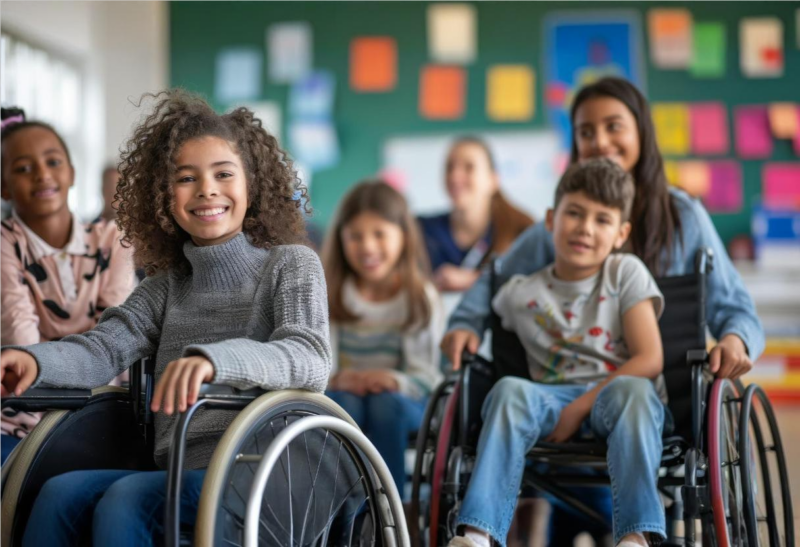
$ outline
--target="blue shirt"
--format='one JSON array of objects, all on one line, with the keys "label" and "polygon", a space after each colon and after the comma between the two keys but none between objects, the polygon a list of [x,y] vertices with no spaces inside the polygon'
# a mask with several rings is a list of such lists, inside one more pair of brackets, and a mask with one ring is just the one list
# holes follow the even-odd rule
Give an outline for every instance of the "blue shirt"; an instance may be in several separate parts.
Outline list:
[{"label": "blue shirt", "polygon": [[[672,261],[665,275],[672,276],[693,273],[696,250],[709,247],[714,253],[714,269],[708,279],[707,318],[710,331],[718,340],[728,334],[735,334],[744,341],[751,359],[756,360],[763,351],[765,343],[763,328],[756,314],[754,303],[746,289],[739,274],[731,262],[724,246],[707,212],[697,199],[690,198],[685,192],[672,188],[671,192],[681,220],[682,238],[675,237],[670,257]],[[555,260],[552,238],[542,222],[529,228],[520,236],[503,256],[499,265],[499,273],[502,279],[507,279],[516,274],[528,275],[541,269]],[[449,330],[462,329],[473,331],[481,338],[488,326],[490,298],[489,268],[485,268],[480,278],[464,296],[449,319]]]},{"label": "blue shirt", "polygon": [[[439,215],[427,217],[419,217],[418,221],[422,230],[431,263],[432,271],[444,264],[450,264],[472,268],[476,268],[490,248],[491,240],[491,227],[479,242],[471,248],[463,249],[459,247],[453,237],[450,222],[450,212]],[[464,264],[465,259],[474,249],[480,254],[474,264]],[[472,262],[472,256],[469,261]]]}]

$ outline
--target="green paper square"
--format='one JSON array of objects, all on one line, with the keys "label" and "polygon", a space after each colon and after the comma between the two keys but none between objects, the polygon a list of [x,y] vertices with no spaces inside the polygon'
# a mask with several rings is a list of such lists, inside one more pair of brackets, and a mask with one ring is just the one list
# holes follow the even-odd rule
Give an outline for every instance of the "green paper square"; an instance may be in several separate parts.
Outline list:
[{"label": "green paper square", "polygon": [[695,23],[693,37],[693,57],[690,67],[690,73],[694,76],[700,78],[719,78],[724,76],[726,68],[725,57],[725,30],[724,23]]}]

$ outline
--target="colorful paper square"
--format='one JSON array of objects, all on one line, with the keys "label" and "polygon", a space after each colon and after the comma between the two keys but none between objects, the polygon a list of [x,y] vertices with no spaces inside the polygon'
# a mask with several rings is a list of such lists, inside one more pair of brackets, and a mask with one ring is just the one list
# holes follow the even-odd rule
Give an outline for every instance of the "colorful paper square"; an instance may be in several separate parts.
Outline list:
[{"label": "colorful paper square", "polygon": [[497,65],[489,69],[487,75],[487,116],[496,121],[528,121],[533,117],[535,105],[535,75],[531,67],[524,65]]},{"label": "colorful paper square", "polygon": [[395,88],[397,81],[397,50],[396,41],[390,37],[362,37],[351,40],[350,53],[350,83],[352,90],[360,92],[387,92]]},{"label": "colorful paper square", "polygon": [[776,209],[787,209],[800,210],[800,162],[794,163],[787,162],[783,163],[767,163],[762,168],[762,200],[765,206]]},{"label": "colorful paper square", "polygon": [[312,40],[312,30],[310,24],[306,22],[286,22],[270,25],[266,32],[266,47],[269,58],[269,77],[272,82],[282,84],[292,83],[306,76],[312,70],[312,55],[313,51]]},{"label": "colorful paper square", "polygon": [[709,190],[710,184],[710,171],[707,163],[702,161],[682,161],[678,163],[678,186],[694,197],[701,197],[706,195]]},{"label": "colorful paper square", "polygon": [[775,138],[780,139],[794,139],[800,130],[800,105],[790,102],[770,103],[768,112],[771,130]]},{"label": "colorful paper square", "polygon": [[689,150],[690,141],[689,136],[689,109],[685,103],[653,103],[652,114],[656,130],[657,142],[663,155],[686,155]]},{"label": "colorful paper square", "polygon": [[710,183],[709,189],[703,199],[706,208],[712,213],[735,213],[741,211],[743,204],[743,185],[741,165],[735,161],[717,161],[709,163]]},{"label": "colorful paper square", "polygon": [[468,4],[450,2],[430,5],[427,11],[427,29],[429,53],[431,58],[437,63],[456,64],[466,64],[475,60],[477,48],[477,16],[475,6]]},{"label": "colorful paper square", "polygon": [[689,72],[696,78],[719,78],[724,76],[726,68],[726,50],[726,37],[724,24],[717,22],[707,22],[703,23],[695,23],[693,34],[693,54]]},{"label": "colorful paper square", "polygon": [[452,120],[461,118],[464,114],[465,110],[466,82],[466,74],[464,70],[458,67],[436,66],[429,66],[422,69],[420,81],[420,112],[423,117],[435,120]]},{"label": "colorful paper square", "polygon": [[648,11],[648,25],[651,57],[655,66],[664,69],[683,69],[688,68],[692,60],[693,51],[692,18],[691,14],[687,9],[679,8],[656,8]]},{"label": "colorful paper square", "polygon": [[761,18],[745,18],[740,21],[740,59],[741,69],[744,75],[751,78],[760,78],[779,77],[783,75],[784,66],[783,25],[781,20],[775,17],[765,17]]},{"label": "colorful paper square", "polygon": [[729,133],[726,106],[720,102],[711,102],[707,103],[695,103],[690,105],[691,127],[691,146],[693,154],[702,155],[727,154],[729,148]]},{"label": "colorful paper square", "polygon": [[736,108],[734,117],[736,134],[735,139],[736,152],[742,159],[759,159],[768,158],[772,155],[773,143],[769,125],[768,109],[764,106],[754,105],[752,106],[741,106]]}]

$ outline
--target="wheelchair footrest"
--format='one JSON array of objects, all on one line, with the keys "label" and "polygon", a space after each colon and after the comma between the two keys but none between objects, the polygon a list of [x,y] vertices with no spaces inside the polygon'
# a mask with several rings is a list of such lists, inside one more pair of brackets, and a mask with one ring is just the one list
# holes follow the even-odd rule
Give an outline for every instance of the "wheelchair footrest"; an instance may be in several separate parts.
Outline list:
[{"label": "wheelchair footrest", "polygon": [[681,491],[684,507],[684,515],[694,518],[698,518],[702,515],[711,512],[711,505],[709,491],[708,487],[704,485],[692,486],[685,485],[681,487]]}]

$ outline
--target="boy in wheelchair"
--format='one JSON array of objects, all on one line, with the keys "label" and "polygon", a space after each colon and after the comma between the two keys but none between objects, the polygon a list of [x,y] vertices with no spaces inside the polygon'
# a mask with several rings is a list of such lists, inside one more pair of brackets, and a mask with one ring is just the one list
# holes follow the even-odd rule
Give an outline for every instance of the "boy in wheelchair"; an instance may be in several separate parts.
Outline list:
[{"label": "boy in wheelchair", "polygon": [[662,433],[672,428],[672,419],[666,406],[666,391],[662,375],[663,355],[657,319],[663,308],[663,297],[645,265],[633,255],[613,252],[623,247],[631,229],[629,218],[635,191],[632,177],[609,159],[595,159],[569,167],[556,189],[554,209],[548,212],[546,223],[553,235],[556,257],[554,264],[530,276],[515,276],[501,288],[492,303],[505,329],[516,332],[525,350],[531,381],[514,377],[502,378],[491,390],[482,408],[483,423],[474,470],[457,520],[462,534],[449,542],[451,547],[490,546],[493,540],[503,546],[513,515],[526,455],[538,441],[563,442],[577,435],[590,435],[608,442],[607,461],[612,490],[614,542],[621,546],[647,545],[645,533],[665,537],[665,518],[657,487],[657,476],[662,450]]}]

